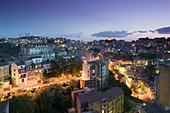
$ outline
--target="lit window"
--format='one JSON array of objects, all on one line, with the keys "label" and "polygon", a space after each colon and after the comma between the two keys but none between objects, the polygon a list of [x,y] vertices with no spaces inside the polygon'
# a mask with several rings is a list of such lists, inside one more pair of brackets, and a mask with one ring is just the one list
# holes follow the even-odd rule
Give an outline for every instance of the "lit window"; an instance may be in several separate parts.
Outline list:
[{"label": "lit window", "polygon": [[92,70],[92,73],[95,73],[95,70]]}]

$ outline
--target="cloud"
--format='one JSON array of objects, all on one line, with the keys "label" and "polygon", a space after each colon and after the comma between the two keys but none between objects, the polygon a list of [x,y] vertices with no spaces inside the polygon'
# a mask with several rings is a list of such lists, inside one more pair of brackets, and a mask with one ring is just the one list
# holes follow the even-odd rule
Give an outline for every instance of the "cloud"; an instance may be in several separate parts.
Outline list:
[{"label": "cloud", "polygon": [[143,33],[147,33],[147,31],[138,31],[136,32]]},{"label": "cloud", "polygon": [[162,28],[157,29],[154,31],[156,31],[160,34],[170,34],[170,27],[164,27]]},{"label": "cloud", "polygon": [[56,35],[59,37],[63,37],[70,38],[71,37],[80,38],[82,34],[82,32],[77,33],[67,34]]},{"label": "cloud", "polygon": [[129,35],[132,35],[134,33],[128,33],[128,31],[121,30],[123,31],[112,31],[114,32],[110,31],[105,31],[97,33],[92,34],[91,36],[100,37],[109,37],[107,36],[116,37],[125,37]]},{"label": "cloud", "polygon": [[149,30],[149,32],[153,33],[157,33],[156,32],[155,30]]}]

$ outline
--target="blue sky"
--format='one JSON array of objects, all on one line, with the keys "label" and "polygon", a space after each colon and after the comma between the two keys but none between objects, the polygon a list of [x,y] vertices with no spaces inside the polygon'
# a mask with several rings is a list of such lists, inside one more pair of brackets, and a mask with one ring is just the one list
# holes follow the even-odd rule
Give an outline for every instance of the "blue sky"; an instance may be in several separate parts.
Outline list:
[{"label": "blue sky", "polygon": [[[0,37],[18,37],[22,32],[24,33],[26,32],[32,35],[46,36],[51,37],[63,36],[67,38],[83,40],[87,41],[91,40],[106,39],[107,35],[109,35],[117,39],[133,40],[138,38],[147,36],[152,38],[162,36],[166,37],[170,37],[170,17],[169,13],[170,9],[169,4],[170,4],[170,0],[0,0]],[[164,32],[158,32],[159,29]],[[154,31],[150,32],[149,30]]]}]

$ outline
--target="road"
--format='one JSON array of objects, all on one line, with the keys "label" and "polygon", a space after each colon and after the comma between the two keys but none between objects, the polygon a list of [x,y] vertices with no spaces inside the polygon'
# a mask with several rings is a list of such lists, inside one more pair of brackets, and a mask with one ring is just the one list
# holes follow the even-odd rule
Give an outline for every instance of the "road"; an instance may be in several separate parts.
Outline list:
[{"label": "road", "polygon": [[[133,96],[138,98],[142,100],[147,102],[153,99],[153,97],[151,97],[143,91],[140,89],[141,94],[140,92],[140,94],[135,94],[133,91],[132,96]],[[126,81],[126,84],[129,88],[130,86],[131,81],[129,81],[128,76],[126,73],[126,69],[124,68],[125,69],[120,68],[122,69],[118,69],[121,74],[123,74]],[[113,70],[112,72],[115,74],[115,73]],[[111,68],[109,68],[110,70],[111,72]],[[110,66],[108,67],[111,67],[111,63]]]},{"label": "road", "polygon": [[30,89],[41,87],[41,88],[47,86],[51,85],[52,84],[58,84],[66,82],[68,82],[73,79],[77,80],[79,78],[70,76],[65,77],[67,76],[63,76],[58,78],[54,77],[56,78],[51,78],[47,80],[45,80],[49,82],[45,84],[41,83],[43,84],[34,85],[29,87],[16,87],[6,91],[0,92],[0,101],[1,99],[1,98],[5,96],[10,92],[10,93],[13,92],[17,93],[18,90],[32,90]]}]

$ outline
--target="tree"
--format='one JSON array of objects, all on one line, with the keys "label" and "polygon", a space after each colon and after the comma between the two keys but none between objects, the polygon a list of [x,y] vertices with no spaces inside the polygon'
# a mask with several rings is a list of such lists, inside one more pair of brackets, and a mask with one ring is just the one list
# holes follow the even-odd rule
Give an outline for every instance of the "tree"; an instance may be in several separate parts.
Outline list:
[{"label": "tree", "polygon": [[120,83],[120,81],[115,79],[114,75],[110,70],[109,72],[109,76],[107,80],[108,80],[108,88],[107,89],[111,88],[112,87],[121,87],[126,95],[131,96],[132,92],[130,88],[125,84],[124,83]]},{"label": "tree", "polygon": [[26,96],[21,96],[17,97],[13,96],[14,97],[10,100],[9,101],[9,112],[12,113],[39,113],[37,104],[36,104],[34,100],[32,100],[32,97]]},{"label": "tree", "polygon": [[45,113],[50,112],[51,113],[55,113],[54,108],[53,110],[52,103],[53,93],[47,90],[43,90],[45,91],[41,92],[41,94],[36,97],[35,101],[38,105],[38,106],[40,113]]},{"label": "tree", "polygon": [[156,74],[156,70],[154,66],[155,65],[147,65],[145,69],[144,68],[143,73],[145,73],[148,77],[150,81],[154,81],[154,78]]}]

